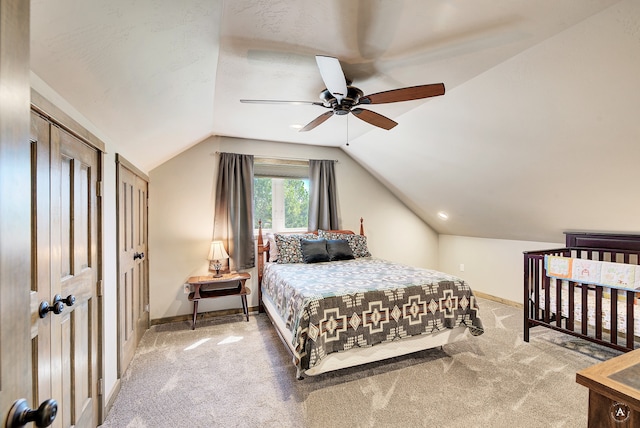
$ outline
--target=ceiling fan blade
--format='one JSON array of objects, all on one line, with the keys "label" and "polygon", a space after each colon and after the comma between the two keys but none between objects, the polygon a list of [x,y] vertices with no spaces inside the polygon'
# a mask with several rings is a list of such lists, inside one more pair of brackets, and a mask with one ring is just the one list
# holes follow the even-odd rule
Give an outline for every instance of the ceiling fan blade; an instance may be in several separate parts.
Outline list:
[{"label": "ceiling fan blade", "polygon": [[321,76],[329,92],[335,97],[339,104],[340,104],[342,100],[347,94],[347,85],[343,70],[338,59],[333,57],[317,55],[316,60]]},{"label": "ceiling fan blade", "polygon": [[324,113],[316,118],[304,127],[299,130],[299,132],[304,132],[309,131],[313,129],[324,122],[328,119],[334,114],[333,110]]},{"label": "ceiling fan blade", "polygon": [[278,104],[301,105],[316,105],[325,107],[323,103],[319,102],[301,101],[297,101],[275,100],[258,100],[244,99],[240,99],[241,103],[264,104]]},{"label": "ceiling fan blade", "polygon": [[409,87],[386,91],[368,95],[360,98],[359,104],[377,104],[399,102],[420,99],[437,96],[444,95],[445,91],[445,87],[443,83],[439,83],[437,84],[432,84]]},{"label": "ceiling fan blade", "polygon": [[350,110],[354,115],[360,119],[373,125],[384,129],[389,130],[396,126],[398,123],[378,113],[368,110],[357,108]]}]

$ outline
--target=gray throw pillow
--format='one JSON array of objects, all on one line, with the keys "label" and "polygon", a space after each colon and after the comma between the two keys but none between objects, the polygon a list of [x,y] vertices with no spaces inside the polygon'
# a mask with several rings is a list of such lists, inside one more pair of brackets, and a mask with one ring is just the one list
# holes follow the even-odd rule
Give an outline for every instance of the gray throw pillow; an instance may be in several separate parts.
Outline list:
[{"label": "gray throw pillow", "polygon": [[344,260],[349,260],[355,258],[352,251],[348,241],[345,239],[337,239],[335,240],[327,240],[327,251],[329,255],[331,261]]},{"label": "gray throw pillow", "polygon": [[311,263],[326,262],[331,260],[327,251],[327,240],[323,239],[311,240],[303,239],[300,241],[303,258],[304,263]]}]

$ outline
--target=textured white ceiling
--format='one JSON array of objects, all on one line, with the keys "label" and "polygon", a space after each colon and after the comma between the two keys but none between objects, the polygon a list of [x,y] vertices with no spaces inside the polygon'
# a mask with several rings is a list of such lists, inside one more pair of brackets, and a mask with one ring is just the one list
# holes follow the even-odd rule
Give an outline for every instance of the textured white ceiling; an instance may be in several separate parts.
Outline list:
[{"label": "textured white ceiling", "polygon": [[[572,189],[582,189],[590,180],[571,178],[586,165],[594,169],[603,158],[626,167],[638,150],[628,148],[631,140],[638,142],[638,74],[640,70],[638,26],[640,12],[635,0],[465,0],[257,1],[169,0],[56,1],[32,0],[32,71],[113,141],[126,145],[129,160],[148,171],[211,134],[245,138],[342,147],[398,194],[411,208],[441,233],[516,239],[560,240],[559,232],[571,228],[635,230],[638,207],[628,207],[613,224],[603,221],[604,211],[591,212],[579,198],[593,199],[594,194],[580,190],[574,195],[552,188],[562,175]],[[314,58],[317,53],[339,57],[346,75],[366,94],[407,86],[444,82],[448,92],[443,97],[369,107],[400,123],[391,131],[381,131],[351,116],[333,117],[312,131],[300,134],[289,125],[304,125],[326,110],[315,106],[240,104],[242,98],[316,101],[323,86]],[[434,216],[441,208],[451,213],[451,221],[443,223]],[[635,177],[629,172],[619,180],[631,180]],[[567,206],[574,214],[558,213]],[[548,180],[549,169],[559,176]]]}]

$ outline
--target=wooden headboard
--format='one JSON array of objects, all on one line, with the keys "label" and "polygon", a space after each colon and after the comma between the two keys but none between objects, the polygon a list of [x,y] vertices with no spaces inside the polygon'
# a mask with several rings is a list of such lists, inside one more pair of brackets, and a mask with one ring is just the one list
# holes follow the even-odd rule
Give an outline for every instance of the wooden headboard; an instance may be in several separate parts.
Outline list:
[{"label": "wooden headboard", "polygon": [[[257,239],[257,243],[258,261],[257,265],[258,273],[258,285],[257,283],[259,298],[259,312],[264,312],[262,300],[261,286],[264,268],[264,264],[270,260],[269,255],[270,245],[268,241],[265,243],[262,230],[262,222],[259,220],[259,227]],[[354,232],[350,230],[328,230],[328,232],[348,234],[354,234]],[[364,236],[363,218],[360,218],[360,227],[359,234]],[[308,233],[318,233],[316,231]]]}]

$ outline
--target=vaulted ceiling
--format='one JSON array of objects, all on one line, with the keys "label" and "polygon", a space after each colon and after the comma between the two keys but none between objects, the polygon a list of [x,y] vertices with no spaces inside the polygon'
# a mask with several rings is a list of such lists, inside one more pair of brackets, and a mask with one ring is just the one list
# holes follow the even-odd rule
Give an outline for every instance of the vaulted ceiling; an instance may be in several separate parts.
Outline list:
[{"label": "vaulted ceiling", "polygon": [[[637,165],[640,153],[640,6],[635,0],[463,0],[258,1],[172,0],[51,1],[31,0],[31,58],[33,74],[92,122],[109,141],[126,149],[128,159],[147,172],[210,135],[340,147],[375,175],[438,232],[469,236],[561,242],[563,230],[639,231],[640,204],[634,194],[640,176]],[[315,101],[324,87],[314,58],[317,54],[339,57],[347,77],[366,94],[415,85],[444,82],[447,93],[441,97],[367,107],[400,123],[390,131],[378,129],[352,115],[332,117],[310,132],[299,132],[291,125],[304,125],[326,110],[312,105],[241,104],[240,98]],[[451,216],[445,223],[436,216],[442,210]]]}]

